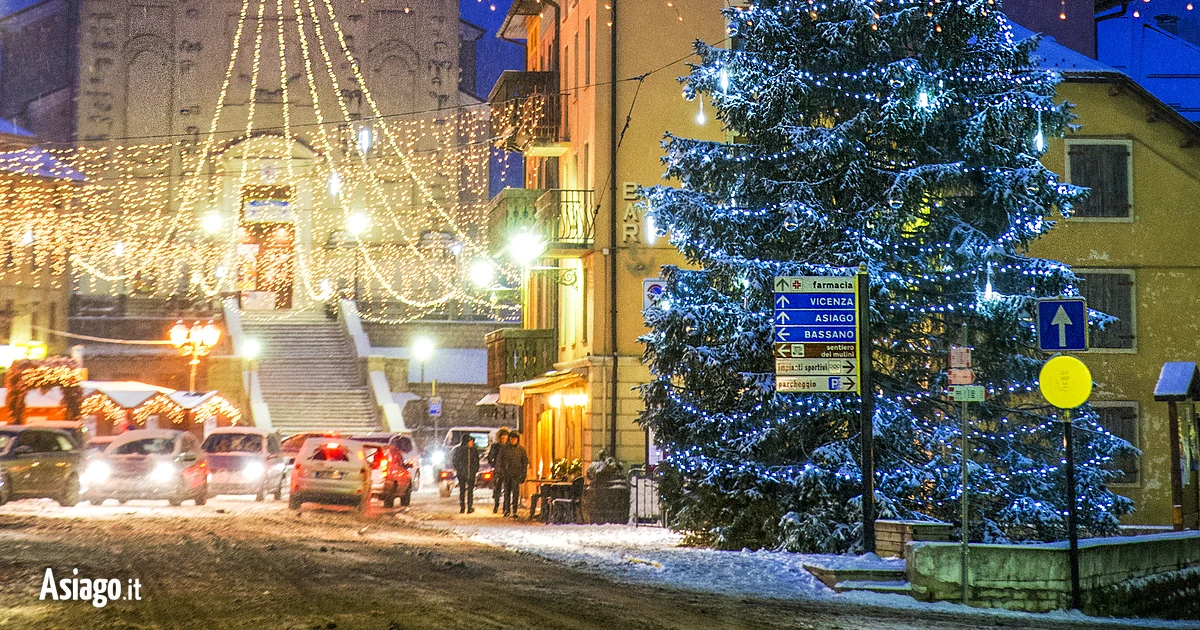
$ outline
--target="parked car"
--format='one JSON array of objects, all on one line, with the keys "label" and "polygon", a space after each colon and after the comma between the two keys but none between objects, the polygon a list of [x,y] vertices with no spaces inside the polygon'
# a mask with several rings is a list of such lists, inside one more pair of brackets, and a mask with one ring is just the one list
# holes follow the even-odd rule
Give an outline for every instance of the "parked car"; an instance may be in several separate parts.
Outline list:
[{"label": "parked car", "polygon": [[100,505],[110,497],[122,502],[135,499],[166,499],[170,505],[178,506],[185,500],[193,500],[196,505],[204,505],[208,495],[208,471],[206,457],[197,438],[188,432],[172,430],[134,430],[123,433],[113,440],[101,455],[91,460],[81,479],[85,490],[84,498],[94,505]]},{"label": "parked car", "polygon": [[389,445],[363,442],[367,461],[371,468],[371,497],[380,499],[388,509],[395,506],[396,499],[400,500],[402,506],[410,505],[413,488],[412,477],[408,464],[404,462],[398,450]]},{"label": "parked car", "polygon": [[85,458],[91,458],[101,454],[118,436],[114,435],[106,436],[91,436],[86,443],[84,447]]},{"label": "parked car", "polygon": [[80,493],[80,481],[83,464],[83,451],[65,431],[33,425],[0,427],[0,506],[12,499],[33,498],[53,498],[62,506],[73,506],[78,502]]},{"label": "parked car", "polygon": [[435,467],[435,476],[438,480],[440,497],[445,498],[450,496],[458,484],[457,474],[453,467],[451,455],[453,448],[460,444],[464,435],[469,435],[473,438],[480,453],[480,465],[476,477],[476,489],[492,487],[494,473],[491,465],[486,462],[486,452],[495,429],[490,427],[469,426],[451,427],[447,432],[442,447],[441,468]]},{"label": "parked car", "polygon": [[304,443],[296,457],[291,477],[289,508],[298,511],[305,502],[354,505],[360,513],[367,509],[371,494],[371,475],[364,444],[350,439],[337,437],[310,437]]},{"label": "parked car", "polygon": [[415,443],[411,431],[394,433],[386,432],[375,432],[351,437],[366,444],[388,444],[396,448],[411,473],[413,491],[420,491],[420,479],[421,453]]},{"label": "parked car", "polygon": [[216,428],[205,439],[201,447],[206,455],[208,467],[210,496],[225,494],[254,494],[256,501],[263,501],[267,493],[277,500],[281,498],[286,487],[287,468],[278,434],[262,428],[231,426]]}]

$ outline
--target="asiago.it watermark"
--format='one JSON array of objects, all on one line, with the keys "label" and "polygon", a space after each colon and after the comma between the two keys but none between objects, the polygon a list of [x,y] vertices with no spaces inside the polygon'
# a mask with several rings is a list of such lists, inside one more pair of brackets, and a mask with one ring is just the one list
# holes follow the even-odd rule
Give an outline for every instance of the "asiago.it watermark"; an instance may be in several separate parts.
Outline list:
[{"label": "asiago.it watermark", "polygon": [[46,568],[39,597],[40,600],[66,601],[90,601],[95,608],[102,608],[112,601],[129,600],[138,601],[142,599],[140,578],[130,578],[123,582],[119,579],[89,578],[80,578],[78,568],[72,570],[72,577],[56,580],[53,568]]}]

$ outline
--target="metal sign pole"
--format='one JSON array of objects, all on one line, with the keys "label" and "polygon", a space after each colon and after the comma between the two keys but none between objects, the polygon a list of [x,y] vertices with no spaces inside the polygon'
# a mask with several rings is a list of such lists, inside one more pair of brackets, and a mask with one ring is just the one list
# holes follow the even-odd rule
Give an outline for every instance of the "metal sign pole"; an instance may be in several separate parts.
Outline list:
[{"label": "metal sign pole", "polygon": [[[968,403],[964,400],[961,404],[960,422],[961,426],[961,463],[962,486],[961,497],[961,524],[960,528],[961,540],[961,566],[962,600],[964,605],[968,604],[969,598],[969,566],[968,562],[969,552],[969,499],[968,495],[969,479],[969,449],[968,432],[969,428],[968,411]],[[962,344],[963,348],[969,348],[968,329],[964,322],[962,333]]]},{"label": "metal sign pole", "polygon": [[875,538],[875,528],[876,508],[874,498],[875,483],[874,474],[873,420],[875,403],[871,381],[871,345],[869,295],[870,280],[865,264],[860,264],[858,278],[858,336],[859,344],[861,413],[860,418],[862,493],[862,525],[864,553],[874,553],[876,549]]},{"label": "metal sign pole", "polygon": [[1064,445],[1066,453],[1066,475],[1068,514],[1069,563],[1070,567],[1071,593],[1072,609],[1081,609],[1081,596],[1080,589],[1076,497],[1074,452],[1073,437],[1073,425],[1070,409],[1064,409]]}]

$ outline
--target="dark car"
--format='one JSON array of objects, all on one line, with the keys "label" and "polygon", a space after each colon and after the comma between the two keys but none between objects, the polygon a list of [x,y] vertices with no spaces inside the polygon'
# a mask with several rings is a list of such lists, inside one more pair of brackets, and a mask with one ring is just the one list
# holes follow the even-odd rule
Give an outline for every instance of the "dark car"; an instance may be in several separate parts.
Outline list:
[{"label": "dark car", "polygon": [[198,439],[190,433],[172,430],[135,430],[120,434],[100,456],[92,459],[82,477],[86,500],[97,506],[110,497],[122,501],[137,499],[166,499],[170,505],[176,506],[189,499],[200,505],[205,504],[208,495],[206,458]]},{"label": "dark car", "polygon": [[31,426],[0,426],[0,506],[12,499],[31,498],[52,498],[64,506],[73,506],[79,501],[81,469],[83,464],[83,451],[67,433],[61,430]]},{"label": "dark car", "polygon": [[218,428],[208,435],[201,447],[206,455],[209,473],[209,496],[225,494],[254,494],[256,501],[263,501],[267,493],[280,500],[286,485],[287,468],[278,435],[263,428],[232,426]]},{"label": "dark car", "polygon": [[371,490],[372,496],[380,499],[388,509],[393,507],[398,497],[402,506],[410,505],[413,489],[412,476],[409,463],[405,462],[399,450],[389,444],[362,442],[366,458],[371,468]]},{"label": "dark car", "polygon": [[413,439],[411,431],[395,433],[387,432],[376,432],[353,436],[352,439],[368,444],[387,444],[397,449],[404,462],[408,464],[408,468],[411,472],[412,485],[413,491],[420,491],[420,478],[421,454]]},{"label": "dark car", "polygon": [[283,439],[281,443],[281,447],[287,464],[292,465],[307,439],[317,437],[322,437],[337,438],[342,436],[339,432],[330,430],[331,431],[311,431],[292,434]]}]

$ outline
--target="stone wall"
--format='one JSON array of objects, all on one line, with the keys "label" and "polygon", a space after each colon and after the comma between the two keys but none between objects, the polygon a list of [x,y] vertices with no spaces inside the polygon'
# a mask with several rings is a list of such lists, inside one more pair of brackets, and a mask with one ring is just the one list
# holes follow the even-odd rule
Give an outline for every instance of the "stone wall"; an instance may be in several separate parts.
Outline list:
[{"label": "stone wall", "polygon": [[[970,545],[969,576],[971,605],[1037,612],[1068,608],[1070,601],[1070,580],[1067,543],[1003,545],[974,544]],[[1200,531],[1086,540],[1080,542],[1080,579],[1084,611],[1089,613],[1100,609],[1114,586],[1134,583],[1140,579],[1200,566]],[[960,545],[952,543],[913,542],[906,549],[907,572],[914,597],[930,601],[961,600]]]},{"label": "stone wall", "polygon": [[493,407],[476,407],[476,403],[491,391],[484,385],[445,384],[439,383],[437,387],[437,395],[443,399],[442,416],[437,420],[438,436],[434,437],[434,423],[427,413],[426,401],[430,395],[431,384],[410,383],[411,393],[418,395],[420,399],[411,401],[404,407],[403,414],[407,426],[415,431],[422,444],[428,444],[430,440],[440,441],[446,429],[452,426],[499,426],[492,415]]}]

